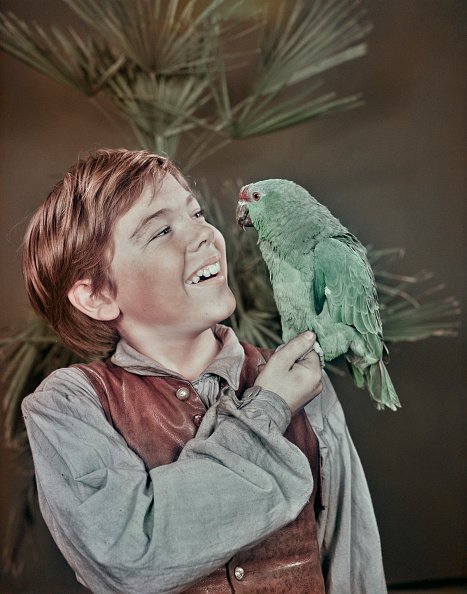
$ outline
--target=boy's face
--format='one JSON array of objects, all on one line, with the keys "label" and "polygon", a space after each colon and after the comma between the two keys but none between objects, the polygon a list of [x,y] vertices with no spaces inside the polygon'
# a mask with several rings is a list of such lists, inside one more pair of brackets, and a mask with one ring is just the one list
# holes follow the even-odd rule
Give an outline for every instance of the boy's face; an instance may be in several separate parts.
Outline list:
[{"label": "boy's face", "polygon": [[[118,326],[121,335],[131,343],[131,337],[155,331],[157,335],[181,333],[193,335],[198,334],[230,315],[235,308],[235,299],[227,284],[227,266],[224,240],[220,232],[205,221],[198,203],[192,194],[183,188],[172,175],[167,173],[160,188],[155,193],[153,184],[148,183],[139,199],[117,222],[113,235],[114,251],[111,263],[111,274],[116,287],[115,300],[120,310]],[[197,272],[209,265],[213,266],[211,278],[194,284],[193,279]]]}]

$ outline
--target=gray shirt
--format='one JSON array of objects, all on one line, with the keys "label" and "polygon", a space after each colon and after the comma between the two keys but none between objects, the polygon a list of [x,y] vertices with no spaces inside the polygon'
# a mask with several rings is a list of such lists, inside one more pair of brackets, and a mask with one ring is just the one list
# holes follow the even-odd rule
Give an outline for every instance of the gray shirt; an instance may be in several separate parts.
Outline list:
[{"label": "gray shirt", "polygon": [[[95,593],[164,594],[180,592],[227,561],[236,551],[260,541],[295,518],[308,500],[314,483],[306,456],[282,435],[291,419],[287,404],[275,392],[247,390],[240,402],[235,395],[245,354],[233,331],[219,324],[214,330],[223,349],[196,382],[191,382],[208,409],[194,439],[188,442],[176,462],[146,471],[144,464],[107,421],[95,391],[83,373],[74,367],[53,372],[22,405],[34,460],[41,511],[55,541],[77,575],[77,579]],[[363,470],[347,429],[343,413],[329,379],[325,374],[323,393],[307,405],[306,411],[319,440],[322,465],[322,499],[325,506],[318,519],[318,535],[327,592],[334,594],[378,594],[386,592],[378,531]],[[181,377],[121,341],[111,361],[135,374]],[[220,377],[233,389],[218,398]]]}]

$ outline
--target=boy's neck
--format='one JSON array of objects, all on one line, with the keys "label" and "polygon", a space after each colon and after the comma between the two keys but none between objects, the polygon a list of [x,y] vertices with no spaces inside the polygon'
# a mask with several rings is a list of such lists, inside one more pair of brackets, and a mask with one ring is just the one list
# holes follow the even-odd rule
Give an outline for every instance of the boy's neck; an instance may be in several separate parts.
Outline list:
[{"label": "boy's neck", "polygon": [[125,337],[126,341],[140,353],[156,361],[164,367],[181,375],[191,381],[196,380],[209,365],[221,350],[221,345],[215,336],[213,330],[210,328],[200,333],[191,335],[174,334],[173,330],[165,335],[159,331],[156,336]]}]

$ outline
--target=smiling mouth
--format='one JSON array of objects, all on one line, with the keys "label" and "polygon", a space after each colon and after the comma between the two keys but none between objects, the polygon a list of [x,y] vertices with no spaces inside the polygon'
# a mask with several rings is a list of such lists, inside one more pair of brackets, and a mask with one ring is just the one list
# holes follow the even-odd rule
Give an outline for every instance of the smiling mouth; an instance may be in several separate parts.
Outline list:
[{"label": "smiling mouth", "polygon": [[216,262],[216,263],[209,265],[202,269],[196,272],[191,278],[186,281],[186,284],[196,284],[201,283],[211,278],[215,277],[219,274],[220,270],[220,261]]}]

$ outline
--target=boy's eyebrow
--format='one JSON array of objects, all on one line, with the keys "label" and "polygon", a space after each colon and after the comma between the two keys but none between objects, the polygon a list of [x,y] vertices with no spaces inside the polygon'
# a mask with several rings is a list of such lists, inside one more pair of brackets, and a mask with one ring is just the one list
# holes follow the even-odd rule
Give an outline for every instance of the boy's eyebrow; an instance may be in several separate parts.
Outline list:
[{"label": "boy's eyebrow", "polygon": [[[129,238],[132,240],[141,234],[145,227],[151,222],[155,219],[159,218],[171,212],[172,209],[165,207],[149,215],[140,221],[136,228]],[[197,200],[194,195],[190,193],[187,197],[186,202],[187,207],[190,202]]]}]

